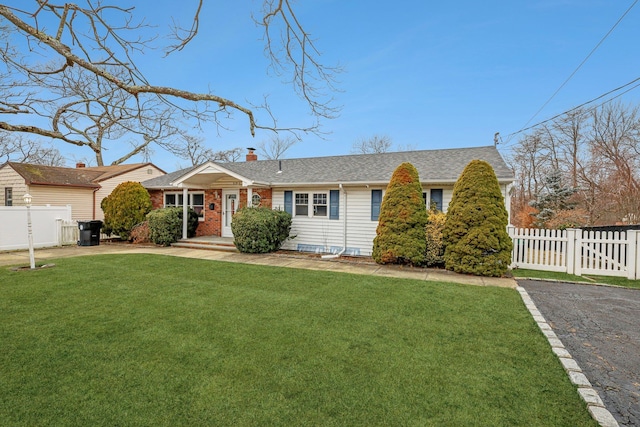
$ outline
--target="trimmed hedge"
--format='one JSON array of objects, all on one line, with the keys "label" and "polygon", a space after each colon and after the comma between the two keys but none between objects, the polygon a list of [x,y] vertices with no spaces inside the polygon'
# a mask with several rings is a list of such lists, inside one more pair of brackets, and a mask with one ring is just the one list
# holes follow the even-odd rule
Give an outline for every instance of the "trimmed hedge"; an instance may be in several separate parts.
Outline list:
[{"label": "trimmed hedge", "polygon": [[131,230],[138,224],[144,221],[146,215],[152,210],[152,204],[150,196],[147,190],[138,182],[127,181],[120,184],[112,191],[110,195],[103,199],[101,203],[101,207],[105,216],[104,221],[103,232],[109,235],[113,233],[119,236],[124,240],[129,240]]},{"label": "trimmed hedge", "polygon": [[234,237],[234,244],[239,251],[245,253],[266,253],[278,250],[289,236],[291,227],[291,215],[286,212],[272,209],[265,207],[245,207],[238,210],[234,216],[231,226]]},{"label": "trimmed hedge", "polygon": [[426,246],[425,229],[428,217],[422,193],[422,188],[416,168],[410,163],[402,163],[393,173],[382,202],[374,243],[372,256],[375,262],[381,264],[406,264],[418,266],[425,264]]},{"label": "trimmed hedge", "polygon": [[443,235],[445,247],[445,268],[457,272],[485,276],[502,276],[508,269],[511,257],[512,241],[507,233],[508,217],[500,187],[493,168],[486,161],[474,160],[468,164],[454,186],[453,196],[448,208]]},{"label": "trimmed hedge", "polygon": [[[183,207],[170,207],[151,211],[147,215],[147,219],[149,230],[149,237],[152,242],[159,245],[168,246],[182,238],[182,225]],[[198,217],[196,212],[190,208],[188,212],[187,236],[191,237],[195,236],[195,232],[198,225]]]}]

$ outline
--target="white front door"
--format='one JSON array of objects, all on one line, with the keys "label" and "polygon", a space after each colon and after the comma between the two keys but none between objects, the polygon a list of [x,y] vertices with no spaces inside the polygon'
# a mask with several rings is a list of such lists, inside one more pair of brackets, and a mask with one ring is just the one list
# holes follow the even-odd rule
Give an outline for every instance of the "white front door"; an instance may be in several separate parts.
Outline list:
[{"label": "white front door", "polygon": [[223,190],[222,194],[223,196],[222,220],[223,224],[221,233],[223,237],[234,237],[231,229],[232,216],[236,211],[239,205],[239,190]]}]

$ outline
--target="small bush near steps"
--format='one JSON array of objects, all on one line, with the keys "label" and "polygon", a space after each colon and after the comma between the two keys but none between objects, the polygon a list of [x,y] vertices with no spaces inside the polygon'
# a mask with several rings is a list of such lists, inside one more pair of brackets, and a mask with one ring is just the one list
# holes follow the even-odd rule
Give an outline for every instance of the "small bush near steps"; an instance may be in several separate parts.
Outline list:
[{"label": "small bush near steps", "polygon": [[231,226],[234,237],[234,244],[239,251],[245,253],[267,253],[277,251],[289,236],[291,227],[291,215],[285,212],[264,207],[247,207],[241,209],[233,216],[233,220]]},{"label": "small bush near steps", "polygon": [[[159,245],[168,246],[182,238],[182,222],[183,207],[169,207],[169,208],[159,209],[151,211],[147,216],[147,220],[149,231],[149,238],[151,242]],[[187,236],[191,237],[195,236],[195,232],[198,225],[198,218],[197,214],[193,209],[189,209],[188,213]]]}]

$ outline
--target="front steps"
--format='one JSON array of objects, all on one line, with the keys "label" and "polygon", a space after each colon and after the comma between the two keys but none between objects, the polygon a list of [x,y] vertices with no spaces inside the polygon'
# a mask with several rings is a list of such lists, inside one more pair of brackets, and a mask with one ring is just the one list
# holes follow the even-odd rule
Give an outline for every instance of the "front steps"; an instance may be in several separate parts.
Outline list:
[{"label": "front steps", "polygon": [[196,249],[213,250],[233,252],[238,252],[234,244],[232,239],[218,238],[194,238],[190,239],[182,239],[170,246],[174,247],[189,248]]}]

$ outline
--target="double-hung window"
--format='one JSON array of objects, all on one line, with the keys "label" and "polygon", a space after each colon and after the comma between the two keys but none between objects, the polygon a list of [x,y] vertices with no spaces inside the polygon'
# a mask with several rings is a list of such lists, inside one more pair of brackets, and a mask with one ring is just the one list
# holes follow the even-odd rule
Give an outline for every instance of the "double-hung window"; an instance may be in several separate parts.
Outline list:
[{"label": "double-hung window", "polygon": [[327,197],[327,193],[313,193],[313,216],[322,216],[326,217],[328,212]]},{"label": "double-hung window", "polygon": [[5,187],[4,190],[4,205],[7,206],[13,206],[13,194],[12,187]]},{"label": "double-hung window", "polygon": [[[294,216],[307,217],[330,217],[330,200],[329,193],[324,192],[322,193],[297,193],[293,194],[293,200],[294,204],[293,208]],[[337,200],[338,192],[336,191],[331,202],[333,208],[336,212],[331,215],[331,219],[338,219],[338,209]],[[289,209],[291,197],[290,192],[285,191],[285,210]]]},{"label": "double-hung window", "polygon": [[308,216],[309,208],[309,195],[306,193],[295,193],[295,216]]},{"label": "double-hung window", "polygon": [[[188,196],[187,203],[188,207],[192,208],[198,215],[199,220],[202,221],[204,220],[204,193],[189,193]],[[165,197],[164,204],[165,207],[183,207],[183,193],[165,193]]]}]

